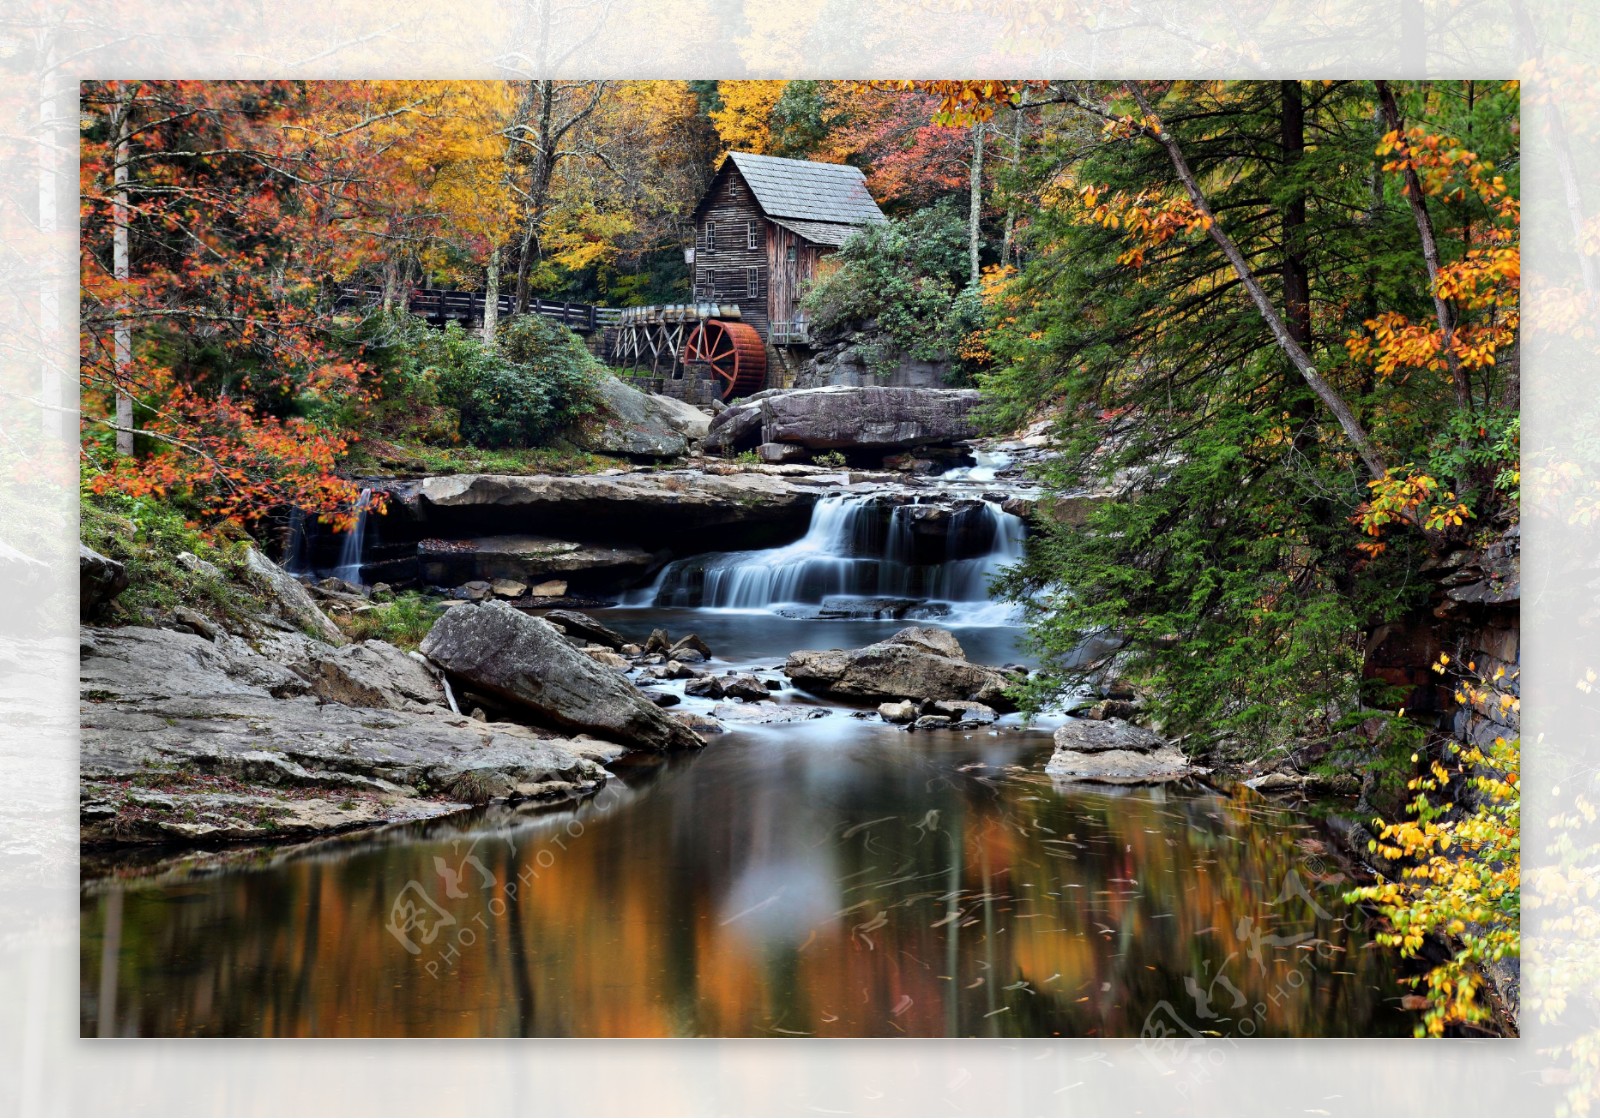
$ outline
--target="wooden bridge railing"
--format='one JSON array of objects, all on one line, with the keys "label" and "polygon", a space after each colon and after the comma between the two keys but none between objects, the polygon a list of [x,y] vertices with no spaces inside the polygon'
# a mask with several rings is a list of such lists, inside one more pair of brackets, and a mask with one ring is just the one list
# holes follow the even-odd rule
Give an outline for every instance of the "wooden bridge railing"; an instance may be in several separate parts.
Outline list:
[{"label": "wooden bridge railing", "polygon": [[[414,288],[407,295],[407,311],[434,321],[482,321],[486,306],[486,293],[448,289]],[[622,312],[618,309],[573,302],[536,299],[529,301],[527,311],[560,322],[577,331],[591,333],[618,322]],[[382,300],[381,288],[352,286],[341,289],[336,300],[336,307],[345,308],[375,305]],[[497,306],[500,317],[509,317],[515,313],[515,296],[507,294],[498,296]]]}]

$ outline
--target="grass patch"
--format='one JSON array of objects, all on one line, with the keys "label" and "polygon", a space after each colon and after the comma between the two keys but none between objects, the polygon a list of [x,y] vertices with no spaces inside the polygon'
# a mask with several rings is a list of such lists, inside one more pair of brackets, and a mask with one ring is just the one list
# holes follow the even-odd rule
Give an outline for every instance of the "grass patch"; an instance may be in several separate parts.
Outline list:
[{"label": "grass patch", "polygon": [[390,602],[375,604],[372,609],[337,618],[336,622],[347,636],[356,641],[375,639],[384,641],[408,651],[415,650],[445,609],[434,600],[415,592],[406,592],[397,596]]},{"label": "grass patch", "polygon": [[[139,621],[156,620],[180,605],[196,610],[224,628],[233,629],[248,623],[250,616],[268,611],[269,599],[254,589],[244,559],[251,540],[240,531],[221,528],[212,537],[201,534],[178,505],[149,497],[134,498],[118,493],[95,494],[86,486],[80,489],[80,538],[88,547],[126,566],[130,586],[104,610],[107,620]],[[186,553],[195,559],[186,562],[178,558]]]},{"label": "grass patch", "polygon": [[356,445],[346,459],[346,468],[357,473],[397,471],[433,475],[445,475],[469,473],[520,475],[547,474],[590,474],[629,465],[621,459],[592,453],[570,446],[491,449],[463,445],[439,446],[403,441],[368,439]]}]

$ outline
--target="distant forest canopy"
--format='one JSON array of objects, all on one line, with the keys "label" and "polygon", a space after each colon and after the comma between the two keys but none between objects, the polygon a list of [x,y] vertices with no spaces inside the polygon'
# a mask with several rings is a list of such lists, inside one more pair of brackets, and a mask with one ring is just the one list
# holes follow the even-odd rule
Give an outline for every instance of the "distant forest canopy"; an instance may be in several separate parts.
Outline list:
[{"label": "distant forest canopy", "polygon": [[[650,81],[416,81],[268,83],[89,83],[84,90],[86,142],[102,146],[124,101],[133,120],[134,180],[144,159],[207,128],[245,133],[263,171],[316,166],[298,185],[328,194],[321,233],[330,239],[328,269],[338,278],[483,290],[491,255],[498,252],[504,286],[546,297],[624,306],[689,298],[689,279],[681,249],[692,241],[690,214],[727,150],[858,165],[887,214],[905,213],[969,189],[972,134],[968,124],[938,124],[939,97],[914,90],[877,90],[849,81]],[[993,190],[996,167],[982,181]]]}]

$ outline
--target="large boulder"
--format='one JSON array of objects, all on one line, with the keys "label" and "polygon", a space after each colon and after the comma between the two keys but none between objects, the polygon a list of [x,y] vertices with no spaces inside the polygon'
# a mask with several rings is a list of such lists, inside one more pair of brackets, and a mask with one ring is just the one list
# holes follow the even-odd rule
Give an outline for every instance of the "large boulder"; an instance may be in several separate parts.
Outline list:
[{"label": "large boulder", "polygon": [[[520,726],[479,723],[436,706],[412,703],[405,711],[352,705],[311,696],[305,679],[233,636],[210,641],[196,635],[141,627],[80,630],[80,815],[86,844],[281,839],[440,816],[495,798],[565,800],[592,793],[607,780],[601,764],[621,753],[619,748],[587,739],[554,739]],[[349,653],[292,633],[271,649],[301,663]]]},{"label": "large boulder", "polygon": [[1055,730],[1054,739],[1055,747],[1085,753],[1097,753],[1115,750],[1149,753],[1160,749],[1167,745],[1163,739],[1152,731],[1120,719],[1115,718],[1104,720],[1073,719]]},{"label": "large boulder", "polygon": [[336,625],[322,611],[304,586],[252,546],[246,549],[246,568],[259,588],[267,595],[272,604],[272,613],[281,621],[297,629],[335,645],[343,645],[346,639]]},{"label": "large boulder", "polygon": [[1191,764],[1182,752],[1151,731],[1120,720],[1102,721],[1071,720],[1057,729],[1054,735],[1055,750],[1046,766],[1046,773],[1058,781],[1122,785],[1159,784],[1202,774],[1206,771]]},{"label": "large boulder", "polygon": [[684,422],[678,413],[667,411],[659,402],[662,398],[641,392],[609,374],[597,378],[593,387],[597,411],[578,425],[572,436],[573,442],[592,452],[632,458],[660,459],[682,457],[688,453],[687,439],[679,427]]},{"label": "large boulder", "polygon": [[[863,387],[828,387],[765,392],[726,409],[713,420],[703,448],[709,455],[753,450],[762,445],[787,444],[815,451],[836,450],[880,454],[973,439],[980,434],[971,414],[980,401],[977,390],[869,386]],[[777,452],[768,450],[769,462]]]},{"label": "large boulder", "polygon": [[123,564],[100,554],[80,542],[80,615],[87,617],[112,600],[130,585],[126,568]]},{"label": "large boulder", "polygon": [[905,351],[885,331],[874,324],[852,323],[846,327],[813,334],[814,351],[801,361],[795,380],[796,389],[832,385],[942,388],[953,366],[948,356],[932,361],[915,357]]},{"label": "large boulder", "polygon": [[588,615],[575,610],[560,609],[548,611],[544,616],[546,620],[561,627],[568,637],[582,641],[600,645],[614,651],[620,651],[628,642],[622,635],[600,623]]},{"label": "large boulder", "polygon": [[701,747],[705,743],[680,723],[668,718],[628,680],[577,650],[549,623],[522,613],[498,600],[451,610],[436,623],[420,647],[423,654],[476,689],[527,708],[543,723],[583,732],[638,749],[660,751]]},{"label": "large boulder", "polygon": [[975,438],[981,433],[971,415],[981,399],[977,390],[871,387],[828,387],[777,394],[763,401],[763,442],[796,444],[814,450],[890,452]]},{"label": "large boulder", "polygon": [[966,659],[965,652],[954,635],[948,631],[928,626],[913,626],[902,629],[886,640],[892,643],[916,647],[943,656],[962,660]]},{"label": "large boulder", "polygon": [[648,400],[659,416],[661,421],[683,436],[691,445],[704,440],[708,434],[712,418],[699,408],[685,401],[659,394],[650,394]]},{"label": "large boulder", "polygon": [[473,581],[515,581],[537,586],[555,576],[565,577],[569,582],[606,586],[640,579],[660,568],[669,557],[665,551],[648,551],[641,547],[587,544],[535,535],[504,535],[447,540],[426,538],[418,544],[417,559],[422,580],[433,585],[450,586]]},{"label": "large boulder", "polygon": [[762,409],[760,401],[747,401],[726,408],[712,419],[702,449],[708,454],[718,454],[722,455],[753,450],[762,442]]},{"label": "large boulder", "polygon": [[952,635],[927,627],[911,627],[884,641],[854,650],[803,651],[791,653],[784,668],[788,676],[801,688],[842,697],[885,700],[901,699],[972,700],[1003,711],[1014,707],[1004,693],[1011,680],[1002,670],[968,662]]}]

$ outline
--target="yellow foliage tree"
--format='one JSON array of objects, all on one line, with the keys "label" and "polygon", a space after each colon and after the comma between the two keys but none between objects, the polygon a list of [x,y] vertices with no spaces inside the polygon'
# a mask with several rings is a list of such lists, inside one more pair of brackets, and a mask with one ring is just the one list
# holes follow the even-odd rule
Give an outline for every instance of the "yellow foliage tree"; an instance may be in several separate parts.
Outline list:
[{"label": "yellow foliage tree", "polygon": [[[1379,832],[1370,849],[1402,867],[1399,878],[1351,891],[1346,900],[1376,904],[1390,928],[1376,937],[1380,943],[1400,948],[1403,957],[1418,957],[1429,938],[1443,942],[1448,956],[1411,982],[1423,989],[1424,1013],[1417,1035],[1439,1036],[1451,1025],[1474,1025],[1493,1017],[1479,996],[1488,966],[1520,955],[1520,742],[1497,737],[1487,749],[1451,743],[1447,749],[1454,767],[1436,759],[1408,786],[1418,794],[1409,807],[1412,818],[1395,822],[1375,821]],[[1456,693],[1460,703],[1484,703],[1491,689],[1463,682]],[[1434,671],[1445,673],[1450,658],[1442,656]],[[1465,794],[1458,805],[1451,789]],[[1506,693],[1502,703],[1517,702]]]},{"label": "yellow foliage tree", "polygon": [[720,138],[727,149],[762,154],[767,153],[772,147],[771,114],[788,83],[782,80],[732,80],[718,82],[718,94],[722,104],[709,114]]}]

